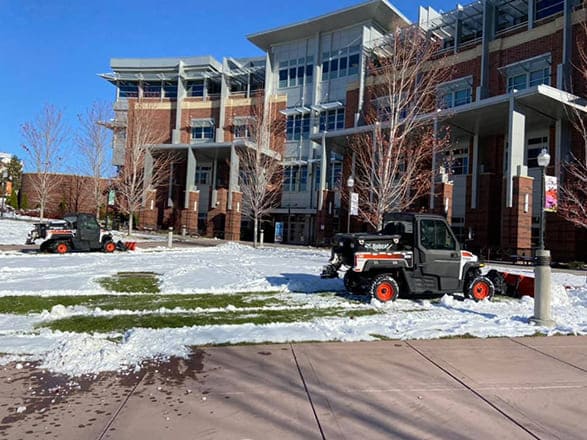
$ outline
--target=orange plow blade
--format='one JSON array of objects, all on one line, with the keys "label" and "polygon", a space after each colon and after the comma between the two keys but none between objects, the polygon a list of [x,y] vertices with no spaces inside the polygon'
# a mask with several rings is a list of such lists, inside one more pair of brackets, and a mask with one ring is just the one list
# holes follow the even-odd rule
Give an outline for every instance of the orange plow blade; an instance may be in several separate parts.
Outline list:
[{"label": "orange plow blade", "polygon": [[534,296],[534,277],[526,275],[504,272],[500,272],[496,270],[492,270],[486,275],[493,283],[497,294],[498,293],[504,295],[516,297],[525,296]]}]

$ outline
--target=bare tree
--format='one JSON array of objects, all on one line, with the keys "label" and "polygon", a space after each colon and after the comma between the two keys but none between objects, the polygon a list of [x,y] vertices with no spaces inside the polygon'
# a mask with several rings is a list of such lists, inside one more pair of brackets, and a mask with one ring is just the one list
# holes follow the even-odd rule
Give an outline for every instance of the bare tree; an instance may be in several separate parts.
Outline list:
[{"label": "bare tree", "polygon": [[34,121],[24,123],[21,127],[21,131],[24,142],[22,146],[27,155],[34,170],[30,177],[32,182],[32,194],[39,205],[40,211],[39,215],[42,222],[46,207],[53,194],[60,184],[60,180],[55,176],[55,172],[62,159],[61,152],[67,137],[62,114],[60,110],[51,105],[45,105]]},{"label": "bare tree", "polygon": [[102,102],[95,102],[82,114],[78,115],[79,128],[80,130],[76,138],[76,143],[80,152],[81,166],[81,170],[83,174],[91,176],[90,191],[89,190],[92,205],[96,206],[96,216],[100,218],[100,210],[104,202],[103,197],[104,185],[102,179],[108,174],[111,168],[108,152],[109,152],[111,132],[106,125],[106,121],[111,120],[111,111],[108,105]]},{"label": "bare tree", "polygon": [[285,126],[284,120],[271,104],[266,105],[262,102],[263,96],[254,97],[254,103],[251,108],[251,115],[248,119],[246,139],[238,150],[241,175],[240,182],[243,204],[243,214],[253,220],[254,230],[253,246],[257,247],[259,224],[266,215],[280,202],[280,188],[283,170],[281,163],[281,157],[283,145],[282,137]]},{"label": "bare tree", "polygon": [[373,127],[373,131],[351,138],[351,147],[355,157],[354,188],[359,194],[359,218],[378,229],[382,227],[383,213],[391,211],[400,211],[409,208],[431,190],[433,172],[433,155],[442,155],[449,143],[447,135],[435,132],[433,118],[423,116],[432,113],[438,108],[437,89],[438,84],[448,80],[451,72],[437,55],[439,45],[416,26],[399,29],[383,38],[367,55],[367,67],[370,74],[368,85],[368,96],[370,100],[364,115],[366,124]]},{"label": "bare tree", "polygon": [[[561,197],[557,211],[562,217],[576,225],[583,228],[587,228],[587,115],[581,110],[574,108],[568,111],[573,125],[583,143],[583,151],[576,155],[572,155],[569,161],[563,163],[564,179],[563,185],[560,188]],[[587,84],[587,49],[584,45],[578,44],[578,49],[579,61],[575,67],[578,76],[583,85]],[[582,33],[576,41],[587,41],[587,22],[583,21],[582,26],[579,27],[579,32]],[[583,92],[587,92],[584,85]]]},{"label": "bare tree", "polygon": [[134,221],[133,217],[143,205],[144,196],[146,191],[165,182],[169,174],[171,164],[175,158],[171,153],[155,150],[154,146],[163,143],[169,138],[170,126],[159,118],[160,113],[153,104],[141,100],[130,102],[126,124],[126,144],[124,165],[120,167],[116,180],[116,185],[119,205],[123,212],[129,215],[128,228],[128,235],[132,233]]}]

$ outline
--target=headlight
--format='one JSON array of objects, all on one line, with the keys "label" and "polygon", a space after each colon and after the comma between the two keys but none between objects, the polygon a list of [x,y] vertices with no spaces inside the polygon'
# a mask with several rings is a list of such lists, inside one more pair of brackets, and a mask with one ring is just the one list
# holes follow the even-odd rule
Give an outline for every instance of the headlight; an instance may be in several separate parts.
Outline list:
[{"label": "headlight", "polygon": [[358,241],[359,245],[363,246],[365,243],[365,241],[361,239],[361,240]]}]

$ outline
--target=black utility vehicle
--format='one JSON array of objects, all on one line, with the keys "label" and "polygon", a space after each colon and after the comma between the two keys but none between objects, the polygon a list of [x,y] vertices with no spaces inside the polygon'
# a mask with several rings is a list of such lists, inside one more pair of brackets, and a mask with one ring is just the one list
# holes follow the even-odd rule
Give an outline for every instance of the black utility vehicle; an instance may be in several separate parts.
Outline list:
[{"label": "black utility vehicle", "polygon": [[81,213],[67,214],[62,220],[53,220],[41,223],[34,223],[34,229],[30,231],[27,237],[26,244],[34,244],[35,240],[40,239],[44,240],[40,246],[40,250],[44,252],[53,252],[62,254],[72,251],[97,251],[112,252],[117,249],[117,245],[113,240],[112,234],[108,231],[101,228],[94,215]]},{"label": "black utility vehicle", "polygon": [[481,266],[477,256],[466,250],[462,250],[449,225],[443,217],[435,215],[411,213],[389,213],[384,216],[384,228],[378,233],[336,234],[329,264],[323,268],[322,278],[336,278],[343,272],[345,288],[350,292],[357,294],[369,294],[380,301],[393,301],[400,295],[462,293],[475,300],[492,299],[494,292],[493,282],[481,274]]}]

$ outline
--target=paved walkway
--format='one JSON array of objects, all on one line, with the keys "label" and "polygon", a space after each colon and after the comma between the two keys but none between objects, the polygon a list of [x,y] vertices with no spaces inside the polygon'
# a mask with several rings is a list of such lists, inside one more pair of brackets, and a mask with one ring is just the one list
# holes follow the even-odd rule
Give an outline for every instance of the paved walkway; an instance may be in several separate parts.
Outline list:
[{"label": "paved walkway", "polygon": [[30,367],[11,365],[0,369],[0,438],[11,439],[277,439],[419,439],[432,438],[455,439],[584,439],[587,401],[587,337],[554,337],[438,340],[432,341],[387,341],[364,343],[318,343],[196,348],[188,360],[173,359],[167,363],[149,366],[138,373],[124,376],[111,374],[80,380],[56,377]]}]

